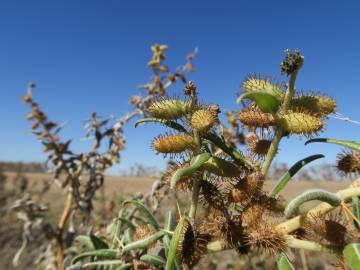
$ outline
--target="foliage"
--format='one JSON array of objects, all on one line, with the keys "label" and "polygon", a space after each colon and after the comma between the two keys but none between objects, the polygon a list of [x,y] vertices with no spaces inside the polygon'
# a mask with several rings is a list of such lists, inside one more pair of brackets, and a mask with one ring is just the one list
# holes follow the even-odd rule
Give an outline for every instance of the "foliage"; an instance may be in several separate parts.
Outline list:
[{"label": "foliage", "polygon": [[[42,143],[55,170],[55,179],[63,172],[67,179],[61,183],[63,187],[69,187],[67,201],[57,229],[54,234],[54,246],[57,256],[57,269],[78,269],[94,267],[102,267],[106,269],[193,269],[206,254],[231,248],[241,256],[248,256],[255,252],[278,258],[279,269],[294,269],[286,254],[290,248],[334,254],[344,264],[343,251],[346,261],[352,265],[354,260],[348,245],[360,239],[355,231],[359,221],[360,180],[355,181],[349,188],[333,193],[323,190],[309,190],[285,203],[278,195],[295,174],[307,164],[323,156],[319,154],[302,159],[287,171],[270,193],[263,186],[283,138],[293,136],[312,137],[323,131],[329,115],[336,111],[336,102],[332,98],[310,92],[305,95],[295,88],[296,78],[304,62],[304,57],[297,51],[288,50],[280,66],[281,73],[289,77],[288,83],[276,83],[268,77],[250,76],[243,83],[244,94],[237,101],[244,107],[238,112],[228,112],[229,130],[222,127],[219,105],[199,103],[197,86],[185,77],[184,72],[193,70],[192,61],[195,54],[190,54],[185,65],[172,74],[164,64],[166,45],[153,45],[153,57],[148,64],[154,73],[151,83],[141,86],[146,92],[146,97],[134,96],[130,100],[136,109],[119,120],[101,119],[94,113],[87,124],[88,136],[94,138],[93,147],[85,154],[77,154],[69,149],[71,141],[61,141],[58,134],[61,128],[58,124],[48,120],[46,115],[33,100],[31,86],[24,100],[32,108],[28,119],[33,121],[33,131]],[[119,161],[119,153],[125,144],[121,129],[128,121],[139,114],[145,116],[135,124],[153,123],[163,125],[170,132],[157,136],[151,144],[155,152],[171,158],[171,163],[159,181],[155,182],[150,196],[158,198],[156,208],[149,204],[147,198],[136,196],[123,202],[118,215],[108,227],[108,231],[99,231],[79,236],[65,246],[63,231],[78,210],[89,215],[95,193],[103,182],[105,170]],[[311,140],[333,142],[352,148],[353,152],[342,153],[337,168],[345,173],[359,174],[360,161],[357,143],[322,139]],[[177,196],[170,202],[179,209],[176,213],[170,211],[165,221],[159,220],[155,213],[160,203],[170,190]],[[182,95],[175,98],[167,96],[168,88],[178,79],[185,84]],[[324,202],[309,211],[295,216],[302,204],[311,200],[319,200]],[[179,199],[180,192],[187,192],[191,198],[185,206]],[[102,140],[108,140],[108,146],[101,152]],[[353,202],[353,213],[349,208],[349,199]],[[82,181],[85,174],[90,178],[87,182]],[[336,209],[338,215],[328,213]],[[239,148],[246,142],[246,149]]]}]

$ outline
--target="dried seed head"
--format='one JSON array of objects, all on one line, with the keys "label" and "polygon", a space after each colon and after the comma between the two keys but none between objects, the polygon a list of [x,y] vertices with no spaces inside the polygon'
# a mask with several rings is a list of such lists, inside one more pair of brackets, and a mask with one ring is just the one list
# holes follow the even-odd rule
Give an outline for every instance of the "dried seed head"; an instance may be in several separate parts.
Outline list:
[{"label": "dried seed head", "polygon": [[212,183],[208,181],[202,180],[201,183],[201,189],[200,194],[199,201],[206,205],[208,205],[216,209],[223,209],[225,202],[225,197],[222,193],[220,188],[219,183]]},{"label": "dried seed head", "polygon": [[287,247],[287,244],[285,236],[276,230],[272,224],[268,224],[262,220],[258,220],[258,226],[251,230],[247,236],[246,242],[251,246],[271,256],[278,254],[285,251]]},{"label": "dried seed head", "polygon": [[23,96],[23,102],[26,103],[31,103],[32,101],[32,95],[31,94],[27,94]]},{"label": "dried seed head", "polygon": [[258,139],[256,135],[253,135],[248,137],[248,145],[249,149],[255,156],[262,157],[266,156],[266,155],[271,144],[271,141],[269,140],[262,139]]},{"label": "dried seed head", "polygon": [[350,152],[342,152],[338,154],[337,167],[337,169],[341,172],[347,174],[354,173],[359,174],[360,172],[360,153]]},{"label": "dried seed head", "polygon": [[319,118],[309,115],[309,114],[293,112],[290,112],[280,117],[278,123],[285,131],[289,133],[293,133],[301,135],[310,135],[322,130],[324,125],[323,121]]},{"label": "dried seed head", "polygon": [[163,99],[150,105],[147,111],[152,117],[169,120],[173,120],[178,119],[184,116],[188,113],[189,113],[191,109],[191,105],[189,101],[184,101],[173,99]]},{"label": "dried seed head", "polygon": [[244,240],[245,240],[241,223],[236,222],[225,216],[222,212],[216,210],[211,212],[206,222],[208,230],[216,237],[219,237],[226,241],[227,246],[237,248],[242,245],[244,249],[238,251],[246,253],[247,250],[244,244]]},{"label": "dried seed head", "polygon": [[183,228],[178,247],[178,251],[182,262],[185,269],[191,269],[200,261],[201,255],[205,254],[206,250],[207,243],[209,242],[211,238],[208,234],[202,234],[197,231],[195,227],[192,226],[188,220],[186,220]]},{"label": "dried seed head", "polygon": [[191,81],[189,81],[186,85],[183,90],[183,93],[188,96],[192,96],[196,94],[196,88],[195,84]]},{"label": "dried seed head", "polygon": [[[199,171],[188,176],[184,176],[179,179],[176,184],[175,189],[178,190],[189,192],[192,190],[193,184],[194,181],[201,178],[202,177],[202,173],[203,172]],[[164,181],[170,185],[170,182],[171,178],[176,171],[181,168],[189,166],[189,162],[185,162],[181,163],[178,163],[170,164],[163,176]]]},{"label": "dried seed head", "polygon": [[242,213],[241,217],[242,221],[242,224],[247,227],[256,227],[259,223],[259,219],[260,221],[264,212],[264,208],[261,204],[255,203],[256,204],[251,204],[247,207],[246,207]]},{"label": "dried seed head", "polygon": [[306,112],[306,113],[311,115],[320,117],[329,115],[331,113],[335,112],[336,108],[336,101],[333,99],[329,97],[318,95],[314,96],[314,95],[309,94],[307,95],[303,95],[296,97],[295,97],[291,100],[290,107],[292,111],[297,112]]},{"label": "dried seed head", "polygon": [[264,175],[259,172],[254,172],[247,176],[246,178],[242,179],[236,184],[232,190],[230,195],[229,200],[230,201],[234,203],[248,203],[251,198],[256,195],[260,192],[263,186],[264,180]]},{"label": "dried seed head", "polygon": [[199,109],[192,114],[189,123],[190,121],[190,126],[201,133],[206,133],[218,122],[218,118],[217,115],[212,112],[208,110],[203,109]]},{"label": "dried seed head", "polygon": [[257,76],[255,75],[251,75],[243,82],[241,86],[245,91],[250,92],[264,92],[274,94],[278,96],[278,97],[282,97],[283,95],[283,90],[278,85],[273,83],[269,78]]},{"label": "dried seed head", "polygon": [[323,244],[330,244],[341,249],[353,238],[353,233],[347,228],[346,223],[340,213],[327,215],[326,216],[317,214],[311,216],[301,221],[302,228],[305,230],[305,237],[311,240],[319,242]]},{"label": "dried seed head", "polygon": [[253,106],[246,108],[241,111],[238,116],[239,121],[246,126],[258,128],[267,128],[275,125],[274,117],[271,114],[262,112],[257,108]]},{"label": "dried seed head", "polygon": [[203,168],[209,172],[214,174],[215,175],[223,177],[238,177],[242,168],[239,167],[234,163],[225,159],[217,157],[211,157],[208,161],[203,164],[202,167]]},{"label": "dried seed head", "polygon": [[192,136],[184,134],[173,134],[175,135],[170,135],[160,136],[155,139],[152,144],[154,151],[155,149],[158,153],[169,154],[174,154],[181,153],[188,149],[191,149],[194,145],[194,141]]},{"label": "dried seed head", "polygon": [[296,51],[292,52],[288,49],[285,51],[286,55],[286,56],[284,60],[280,65],[281,70],[282,74],[290,75],[299,70],[302,66],[304,61],[304,57],[301,55],[299,50],[294,50]]}]

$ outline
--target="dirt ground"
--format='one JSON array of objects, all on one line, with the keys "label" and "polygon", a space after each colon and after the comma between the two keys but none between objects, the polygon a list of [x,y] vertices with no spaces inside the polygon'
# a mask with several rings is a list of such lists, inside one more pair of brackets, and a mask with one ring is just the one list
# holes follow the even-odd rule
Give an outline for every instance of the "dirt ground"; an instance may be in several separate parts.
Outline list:
[{"label": "dirt ground", "polygon": [[[35,269],[29,263],[32,259],[32,253],[31,248],[25,252],[18,268],[14,268],[11,264],[12,258],[21,244],[21,224],[17,219],[15,215],[4,209],[4,205],[11,205],[16,196],[8,196],[3,197],[0,224],[0,239],[1,243],[0,250],[0,269]],[[129,177],[111,176],[106,176],[104,187],[99,193],[106,201],[113,201],[119,205],[122,198],[130,194],[139,193],[145,194],[150,190],[154,179]],[[325,181],[295,181],[289,183],[282,194],[286,199],[290,198],[298,194],[307,189],[316,188],[321,188],[330,191],[336,191],[349,185],[348,181],[337,182]],[[56,220],[60,213],[65,196],[65,192],[53,183],[49,192],[47,192],[41,200],[47,201],[52,209],[54,221]],[[32,191],[38,191],[42,189],[44,179],[50,180],[52,175],[33,173],[24,174],[29,180],[28,189]],[[308,264],[313,266],[306,269],[334,269],[328,266],[326,257],[322,257],[315,254],[307,253]],[[216,264],[224,264],[225,258],[233,259],[237,254],[230,252],[211,255],[211,260]],[[6,173],[7,176],[6,187],[7,192],[12,193],[16,184],[13,180],[16,175],[13,173]],[[263,266],[260,258],[250,258],[252,269],[273,269],[268,266]],[[267,181],[266,188],[268,190],[276,183],[273,181]],[[95,211],[101,211],[101,206],[95,204]],[[291,256],[297,257],[302,254],[295,253]],[[276,262],[270,262],[274,267]]]}]

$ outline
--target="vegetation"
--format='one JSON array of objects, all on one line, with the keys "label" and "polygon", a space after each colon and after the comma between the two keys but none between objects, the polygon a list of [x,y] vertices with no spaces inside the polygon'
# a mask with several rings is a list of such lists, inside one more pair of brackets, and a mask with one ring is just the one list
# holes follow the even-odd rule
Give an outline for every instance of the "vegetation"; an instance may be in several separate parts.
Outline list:
[{"label": "vegetation", "polygon": [[[45,269],[195,269],[204,255],[230,249],[235,251],[241,256],[248,256],[255,252],[278,258],[278,269],[294,269],[287,253],[291,249],[309,250],[331,254],[337,261],[337,267],[360,269],[359,245],[360,193],[360,180],[356,180],[346,189],[333,193],[320,189],[309,190],[286,202],[279,194],[298,171],[309,163],[324,156],[320,154],[304,158],[292,166],[269,192],[264,189],[264,183],[268,178],[269,171],[283,138],[293,136],[312,137],[306,144],[321,142],[337,144],[349,149],[339,154],[337,169],[344,174],[358,174],[360,169],[360,143],[348,141],[313,137],[322,132],[330,114],[336,111],[336,101],[322,94],[302,93],[296,87],[296,78],[304,63],[304,58],[299,51],[286,51],[285,57],[280,66],[281,73],[289,78],[287,83],[275,83],[268,77],[250,76],[242,83],[243,93],[236,101],[243,107],[237,112],[227,112],[229,126],[226,130],[221,122],[219,105],[199,103],[197,86],[187,79],[185,73],[193,70],[192,61],[196,53],[189,54],[186,64],[172,74],[163,63],[167,45],[153,45],[153,59],[148,64],[155,73],[150,83],[142,86],[146,93],[145,97],[135,96],[130,98],[135,110],[119,119],[110,118],[100,119],[95,112],[87,124],[87,136],[94,139],[93,147],[86,153],[75,153],[70,149],[71,141],[62,141],[59,136],[61,126],[50,120],[33,98],[33,83],[23,100],[30,105],[31,111],[27,117],[32,123],[32,129],[43,145],[56,180],[69,193],[56,229],[50,227],[45,221],[45,208],[19,200],[17,208],[26,213],[27,235],[32,236],[31,228],[38,224],[47,235],[48,249],[38,264]],[[116,218],[103,229],[97,229],[89,220],[95,194],[103,183],[105,170],[119,162],[120,152],[124,147],[123,127],[131,118],[143,115],[142,119],[137,120],[136,126],[155,123],[167,127],[169,132],[158,136],[151,144],[155,152],[171,159],[167,170],[155,184],[147,197],[135,196],[123,202]],[[170,202],[178,208],[177,212],[169,211],[164,218],[154,214],[164,198],[170,194],[169,189],[176,194]],[[183,81],[183,98],[172,98],[167,95],[169,87],[177,81]],[[323,201],[307,212],[299,211],[304,203],[313,200]],[[190,199],[187,205],[179,199],[182,192],[189,193]],[[19,260],[22,248],[15,259]]]}]

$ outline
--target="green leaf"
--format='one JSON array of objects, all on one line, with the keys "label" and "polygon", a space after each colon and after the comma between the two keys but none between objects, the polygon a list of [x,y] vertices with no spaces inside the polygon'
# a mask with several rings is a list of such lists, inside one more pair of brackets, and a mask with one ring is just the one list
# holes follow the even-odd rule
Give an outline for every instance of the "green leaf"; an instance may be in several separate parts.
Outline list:
[{"label": "green leaf", "polygon": [[158,267],[160,268],[165,266],[166,262],[162,257],[152,254],[146,254],[142,256],[141,255],[140,260],[141,260],[148,264],[152,266]]},{"label": "green leaf", "polygon": [[248,161],[246,159],[243,154],[227,144],[224,139],[220,137],[213,133],[209,133],[205,135],[206,139],[218,147],[234,159],[236,162],[246,166],[252,169],[255,169],[254,165]]},{"label": "green leaf", "polygon": [[77,242],[78,242],[83,246],[84,246],[86,250],[94,250],[95,248],[95,247],[89,236],[85,235],[80,235],[76,237],[74,241]]},{"label": "green leaf", "polygon": [[171,188],[175,188],[177,182],[180,178],[184,176],[188,176],[196,172],[205,162],[209,160],[211,156],[209,153],[205,152],[198,155],[192,158],[188,167],[186,167],[179,169],[175,172],[171,178],[170,182],[170,186]]},{"label": "green leaf", "polygon": [[278,258],[277,263],[278,269],[281,270],[295,270],[295,269],[290,262],[287,257],[286,254],[282,253]]},{"label": "green leaf", "polygon": [[278,110],[281,103],[280,99],[276,96],[270,93],[260,92],[247,92],[243,94],[237,99],[237,101],[238,105],[242,100],[247,99],[249,99],[256,103],[260,110],[266,113],[276,113]]},{"label": "green leaf", "polygon": [[270,197],[275,197],[286,185],[293,176],[302,168],[309,163],[315,160],[325,157],[324,155],[318,154],[317,155],[313,155],[305,158],[295,163],[282,177],[277,183],[274,188],[270,191],[269,196]]},{"label": "green leaf", "polygon": [[90,239],[93,244],[94,248],[98,250],[99,249],[107,249],[109,248],[108,244],[101,239],[96,236],[92,234],[90,235]]},{"label": "green leaf", "polygon": [[110,249],[98,249],[100,250],[96,250],[85,252],[77,256],[72,260],[72,264],[74,264],[79,261],[85,258],[90,257],[95,257],[107,259],[114,259],[119,255],[119,251],[118,250]]},{"label": "green leaf", "polygon": [[123,264],[123,265],[116,268],[115,270],[127,270],[132,268],[133,264],[129,263],[125,263],[127,264]]},{"label": "green leaf", "polygon": [[[354,216],[357,217],[358,220],[360,220],[360,197],[356,196],[354,197],[352,197],[352,208]],[[358,229],[356,230],[360,231],[360,225],[355,221],[354,222],[354,226]]]},{"label": "green leaf", "polygon": [[130,243],[125,246],[124,245],[123,252],[134,250],[137,249],[144,249],[148,248],[151,244],[155,243],[157,240],[163,236],[164,236],[165,232],[161,231],[159,231],[154,234],[150,236],[140,240],[133,242]]},{"label": "green leaf", "polygon": [[140,202],[136,200],[128,200],[123,203],[123,205],[130,204],[132,204],[139,210],[143,213],[149,225],[156,230],[159,230],[159,226],[155,218],[148,208],[143,204]]},{"label": "green leaf", "polygon": [[306,142],[305,145],[315,142],[322,142],[334,144],[340,145],[348,148],[355,151],[360,152],[360,143],[355,141],[344,140],[340,140],[325,138],[314,138],[316,139],[311,139]]},{"label": "green leaf", "polygon": [[328,203],[333,206],[338,206],[341,202],[341,200],[337,195],[322,189],[312,189],[304,192],[297,196],[289,202],[285,209],[284,213],[287,218],[291,217],[292,215],[296,213],[298,208],[304,203],[313,200],[317,200],[322,201]]},{"label": "green leaf", "polygon": [[[165,227],[164,225],[165,230],[170,231],[171,231],[172,227],[173,219],[173,215],[171,209],[168,213],[167,218],[165,222]],[[168,233],[165,236],[164,234],[163,241],[164,245],[165,253],[166,258],[168,258],[168,255],[171,239]],[[176,269],[181,270],[182,270],[182,265],[178,256],[177,254],[175,258],[175,263]]]},{"label": "green leaf", "polygon": [[162,124],[166,126],[174,129],[181,132],[187,132],[187,130],[180,124],[176,122],[168,120],[161,119],[155,118],[145,118],[138,120],[135,124],[135,128],[136,128],[140,125],[146,123],[158,123]]},{"label": "green leaf", "polygon": [[360,268],[360,244],[356,243],[352,243],[354,244],[348,244],[343,251],[343,254],[346,262],[349,267],[353,270],[359,270]]},{"label": "green leaf", "polygon": [[166,270],[173,270],[174,268],[173,266],[176,258],[178,245],[181,238],[183,229],[186,219],[186,217],[181,217],[177,225],[174,233],[172,237],[168,254],[166,265]]},{"label": "green leaf", "polygon": [[[111,266],[122,265],[123,263],[123,261],[119,260],[106,260],[102,261],[90,262],[83,264],[72,265],[66,268],[66,270],[84,269],[91,269],[95,266]],[[123,268],[126,269],[130,269],[128,268]]]}]

